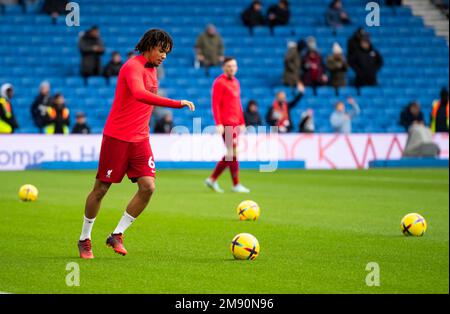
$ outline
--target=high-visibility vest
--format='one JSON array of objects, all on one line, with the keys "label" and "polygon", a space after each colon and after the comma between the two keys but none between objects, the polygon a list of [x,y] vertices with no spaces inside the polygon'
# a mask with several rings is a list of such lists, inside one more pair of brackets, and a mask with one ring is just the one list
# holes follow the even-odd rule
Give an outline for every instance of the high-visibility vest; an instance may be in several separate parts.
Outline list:
[{"label": "high-visibility vest", "polygon": [[[48,134],[55,134],[55,127],[56,129],[55,123],[50,123],[52,124],[48,124],[44,129],[45,133]],[[56,109],[52,108],[53,107],[49,107],[47,108],[47,112],[48,116],[52,119],[55,119],[57,115]],[[69,110],[66,108],[64,108],[62,114],[64,119],[67,119],[69,115]],[[65,134],[69,134],[69,129],[65,124],[63,127],[63,133]]]},{"label": "high-visibility vest", "polygon": [[[437,114],[441,105],[441,101],[440,100],[436,100],[433,104],[432,108],[431,119],[431,128],[432,132],[436,132],[436,127]],[[447,102],[446,109],[447,127],[449,127],[449,102]]]},{"label": "high-visibility vest", "polygon": [[[0,104],[3,108],[4,113],[5,111],[6,118],[10,119],[12,116],[12,112],[11,105],[5,98],[1,97],[0,98]],[[0,119],[0,134],[8,134],[12,133],[13,130],[10,124],[5,121]]]}]

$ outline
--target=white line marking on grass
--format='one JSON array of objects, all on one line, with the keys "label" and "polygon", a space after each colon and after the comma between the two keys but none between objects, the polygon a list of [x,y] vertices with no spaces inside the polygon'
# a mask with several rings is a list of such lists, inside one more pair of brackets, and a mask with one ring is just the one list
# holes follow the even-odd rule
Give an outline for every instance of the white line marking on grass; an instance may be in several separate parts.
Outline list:
[{"label": "white line marking on grass", "polygon": [[4,292],[0,291],[0,294],[12,294],[8,292]]}]

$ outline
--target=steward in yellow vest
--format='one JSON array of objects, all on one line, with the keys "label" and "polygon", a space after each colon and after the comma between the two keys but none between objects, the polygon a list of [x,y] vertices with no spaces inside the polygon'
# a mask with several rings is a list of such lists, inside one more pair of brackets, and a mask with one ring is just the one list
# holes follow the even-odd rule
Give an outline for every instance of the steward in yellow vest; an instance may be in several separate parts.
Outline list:
[{"label": "steward in yellow vest", "polygon": [[69,130],[68,126],[70,125],[70,113],[69,109],[65,105],[65,100],[63,94],[56,94],[54,97],[52,106],[47,108],[47,112],[48,122],[45,127],[45,134],[69,134]]},{"label": "steward in yellow vest", "polygon": [[13,96],[14,92],[12,84],[3,84],[0,89],[0,134],[10,134],[14,133],[15,129],[20,128],[17,122],[12,109],[11,100]]}]

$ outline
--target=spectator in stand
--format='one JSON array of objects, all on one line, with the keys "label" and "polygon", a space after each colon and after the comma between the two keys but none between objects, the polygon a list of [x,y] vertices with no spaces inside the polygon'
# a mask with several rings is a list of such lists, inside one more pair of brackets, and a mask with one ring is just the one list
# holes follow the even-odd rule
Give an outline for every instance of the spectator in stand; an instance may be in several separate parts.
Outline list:
[{"label": "spectator in stand", "polygon": [[327,12],[326,13],[326,22],[328,26],[332,27],[334,31],[338,28],[339,28],[345,25],[351,24],[351,21],[346,11],[344,10],[343,5],[341,0],[333,0],[330,4]]},{"label": "spectator in stand", "polygon": [[323,60],[318,50],[316,40],[314,37],[309,37],[307,40],[307,51],[302,61],[302,68],[303,72],[302,77],[302,81],[305,86],[312,86],[314,91],[314,95],[317,95],[317,87],[322,86],[327,84],[328,80]]},{"label": "spectator in stand", "polygon": [[267,19],[271,34],[274,35],[274,28],[277,26],[284,26],[289,24],[290,18],[290,11],[289,4],[288,0],[280,0],[278,4],[269,7],[267,14]]},{"label": "spectator in stand", "polygon": [[257,128],[258,126],[262,126],[263,124],[258,108],[258,103],[254,100],[250,100],[244,114],[245,123],[247,127],[251,126]]},{"label": "spectator in stand", "polygon": [[292,101],[288,102],[287,99],[286,93],[282,91],[278,92],[275,100],[272,106],[269,110],[266,117],[267,121],[270,126],[278,127],[278,133],[286,133],[290,132],[293,128],[290,112],[300,101],[302,99],[305,90],[303,84],[299,82],[297,87],[298,93]]},{"label": "spectator in stand", "polygon": [[254,0],[252,4],[243,12],[241,17],[244,25],[248,27],[249,29],[250,35],[253,36],[254,31],[254,27],[259,26],[265,25],[265,20],[264,16],[262,12],[262,5],[261,1],[257,0]]},{"label": "spectator in stand", "polygon": [[65,106],[65,100],[63,94],[58,93],[53,97],[52,106],[48,108],[48,122],[45,128],[45,134],[69,134],[70,117],[70,113],[69,109]]},{"label": "spectator in stand", "polygon": [[14,114],[11,101],[14,95],[14,89],[12,85],[8,83],[1,85],[0,92],[0,134],[11,134],[15,132],[15,130],[19,128],[17,121]]},{"label": "spectator in stand", "polygon": [[327,67],[331,75],[330,85],[334,87],[336,91],[336,95],[340,94],[339,93],[339,88],[346,86],[346,77],[348,70],[349,66],[343,52],[342,47],[338,43],[334,43],[332,50],[332,54],[328,56],[327,61]]},{"label": "spectator in stand", "polygon": [[435,133],[444,132],[449,133],[449,93],[447,88],[442,88],[440,95],[440,100],[435,100],[432,107],[431,120],[431,130]]},{"label": "spectator in stand", "polygon": [[111,54],[111,59],[105,67],[103,73],[104,76],[109,86],[109,81],[110,77],[115,77],[119,75],[120,70],[122,66],[123,65],[121,56],[119,52],[115,51]]},{"label": "spectator in stand", "polygon": [[48,109],[51,105],[50,87],[50,83],[44,80],[40,85],[39,89],[39,93],[32,104],[31,109],[31,115],[33,119],[35,126],[38,128],[40,133],[43,133],[43,129],[47,122],[48,116]]},{"label": "spectator in stand", "polygon": [[419,123],[424,124],[424,116],[419,103],[415,101],[414,101],[404,108],[405,109],[401,112],[400,119],[400,124],[404,127],[406,132],[409,132],[408,131],[411,126],[411,125]]},{"label": "spectator in stand", "polygon": [[173,119],[173,115],[171,111],[166,111],[166,112],[162,119],[158,120],[154,128],[154,133],[159,134],[170,134],[174,126]]},{"label": "spectator in stand", "polygon": [[300,122],[299,127],[300,134],[301,133],[314,133],[315,131],[314,111],[311,109],[309,109],[302,113]]},{"label": "spectator in stand", "polygon": [[79,42],[79,47],[81,54],[81,74],[85,80],[85,85],[87,85],[87,81],[88,77],[93,76],[97,76],[101,75],[101,55],[103,55],[105,51],[104,45],[102,40],[100,37],[100,31],[97,26],[93,26],[93,27],[84,33],[82,33]]},{"label": "spectator in stand", "polygon": [[221,64],[224,60],[224,47],[223,40],[219,33],[214,25],[208,24],[206,29],[197,39],[195,47],[196,53],[196,68],[202,66],[206,68],[207,74],[209,74],[208,69],[212,66],[217,66]]},{"label": "spectator in stand", "polygon": [[87,123],[87,120],[85,114],[82,112],[78,112],[76,115],[76,123],[73,128],[72,130],[72,134],[89,134],[91,133],[91,129]]},{"label": "spectator in stand", "polygon": [[285,56],[284,64],[284,68],[283,81],[285,86],[293,87],[297,85],[300,78],[300,74],[301,60],[300,55],[298,51],[297,43],[293,42],[288,42],[288,48],[287,52]]},{"label": "spectator in stand", "polygon": [[350,134],[352,131],[352,120],[360,114],[360,108],[356,101],[353,98],[349,97],[347,101],[352,108],[348,113],[346,110],[346,105],[342,102],[338,102],[336,105],[335,110],[330,117],[330,121],[333,128],[336,133],[346,134]]},{"label": "spectator in stand", "polygon": [[355,52],[359,49],[362,38],[369,38],[369,34],[366,32],[364,28],[360,27],[356,31],[348,41],[347,46],[347,60],[350,60]]},{"label": "spectator in stand", "polygon": [[61,15],[67,14],[66,13],[66,6],[69,1],[65,0],[45,0],[42,8],[43,12],[51,16],[53,25],[54,24],[56,24],[57,20],[57,18]]},{"label": "spectator in stand", "polygon": [[367,86],[374,86],[378,85],[377,75],[379,70],[383,67],[383,59],[381,55],[372,45],[368,37],[363,37],[360,42],[359,46],[356,51],[352,55],[350,60],[349,58],[349,63],[352,68],[356,74],[355,86],[359,89],[360,87]]}]

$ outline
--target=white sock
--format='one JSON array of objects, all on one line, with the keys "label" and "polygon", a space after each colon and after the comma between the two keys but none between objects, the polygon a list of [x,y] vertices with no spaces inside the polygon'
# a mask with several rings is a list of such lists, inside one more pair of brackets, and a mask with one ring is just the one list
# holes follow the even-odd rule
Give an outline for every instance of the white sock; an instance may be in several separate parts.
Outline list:
[{"label": "white sock", "polygon": [[125,212],[120,221],[118,225],[114,231],[113,234],[123,234],[126,230],[135,220],[135,218],[130,215],[126,212]]},{"label": "white sock", "polygon": [[95,221],[95,217],[94,219],[89,219],[84,216],[84,221],[82,231],[80,238],[81,241],[83,241],[87,239],[91,239],[91,232]]}]

